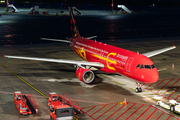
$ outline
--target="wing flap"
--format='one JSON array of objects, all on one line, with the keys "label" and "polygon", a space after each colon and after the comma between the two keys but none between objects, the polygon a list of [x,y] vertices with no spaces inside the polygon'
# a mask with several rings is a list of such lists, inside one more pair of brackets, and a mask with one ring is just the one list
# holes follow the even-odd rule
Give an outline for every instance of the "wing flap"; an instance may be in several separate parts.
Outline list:
[{"label": "wing flap", "polygon": [[96,67],[102,68],[105,66],[101,63],[95,62],[81,61],[67,60],[60,59],[56,59],[42,58],[27,57],[14,56],[4,55],[4,57],[11,58],[22,59],[31,60],[42,61],[49,62],[64,63],[71,64],[82,65],[86,65]]}]

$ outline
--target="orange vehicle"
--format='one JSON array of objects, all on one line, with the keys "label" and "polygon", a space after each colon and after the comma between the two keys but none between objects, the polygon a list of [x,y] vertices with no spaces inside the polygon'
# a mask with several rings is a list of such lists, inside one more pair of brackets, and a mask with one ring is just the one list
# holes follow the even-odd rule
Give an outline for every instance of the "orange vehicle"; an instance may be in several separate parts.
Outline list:
[{"label": "orange vehicle", "polygon": [[48,98],[48,106],[50,106],[50,114],[51,120],[73,120],[74,114],[81,113],[80,110],[80,106],[79,102],[78,102],[75,100],[71,98],[67,95],[66,94],[62,95],[58,95],[57,93],[53,92],[51,93],[49,93]]},{"label": "orange vehicle", "polygon": [[16,91],[15,93],[14,91],[14,97],[13,95],[14,99],[14,103],[17,109],[20,113],[21,115],[34,114],[38,113],[37,105],[36,101],[32,95],[33,94],[28,94],[27,96],[22,94],[20,91]]}]

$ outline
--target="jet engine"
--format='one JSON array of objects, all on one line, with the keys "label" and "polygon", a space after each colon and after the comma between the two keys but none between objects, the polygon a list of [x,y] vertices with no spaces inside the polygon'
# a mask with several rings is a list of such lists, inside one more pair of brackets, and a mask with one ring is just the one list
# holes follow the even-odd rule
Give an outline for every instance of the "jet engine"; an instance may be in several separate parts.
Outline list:
[{"label": "jet engine", "polygon": [[76,76],[83,82],[85,83],[89,83],[93,82],[94,78],[94,74],[90,69],[86,69],[79,67],[76,72]]}]

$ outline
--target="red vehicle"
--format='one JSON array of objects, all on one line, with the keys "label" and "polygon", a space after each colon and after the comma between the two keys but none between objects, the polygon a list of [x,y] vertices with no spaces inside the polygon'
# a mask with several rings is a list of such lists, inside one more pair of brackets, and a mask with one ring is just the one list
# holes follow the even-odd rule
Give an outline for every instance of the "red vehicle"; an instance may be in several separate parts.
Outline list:
[{"label": "red vehicle", "polygon": [[80,104],[75,100],[71,98],[67,95],[66,94],[62,95],[58,95],[57,93],[53,92],[51,93],[49,93],[48,98],[48,106],[50,106],[50,114],[51,120],[73,120],[74,114],[80,113]]},{"label": "red vehicle", "polygon": [[20,91],[16,91],[15,93],[14,91],[14,97],[13,95],[14,99],[14,103],[17,109],[20,113],[21,115],[34,114],[38,113],[37,104],[37,103],[33,96],[31,95],[33,94],[28,94],[27,96],[22,94]]}]

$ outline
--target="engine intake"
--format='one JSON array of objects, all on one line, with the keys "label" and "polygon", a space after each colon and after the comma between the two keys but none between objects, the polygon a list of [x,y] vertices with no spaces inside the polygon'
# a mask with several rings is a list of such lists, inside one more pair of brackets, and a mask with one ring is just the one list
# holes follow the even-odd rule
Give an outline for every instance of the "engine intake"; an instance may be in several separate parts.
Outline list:
[{"label": "engine intake", "polygon": [[94,73],[89,69],[84,69],[80,67],[79,67],[76,72],[76,76],[83,82],[85,83],[89,83],[93,82],[94,78]]}]

